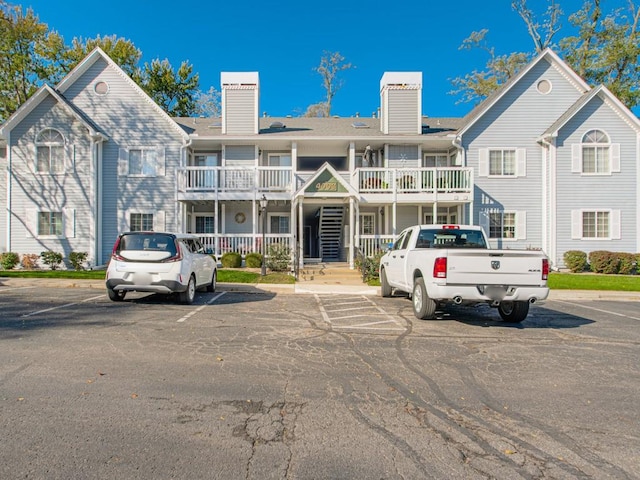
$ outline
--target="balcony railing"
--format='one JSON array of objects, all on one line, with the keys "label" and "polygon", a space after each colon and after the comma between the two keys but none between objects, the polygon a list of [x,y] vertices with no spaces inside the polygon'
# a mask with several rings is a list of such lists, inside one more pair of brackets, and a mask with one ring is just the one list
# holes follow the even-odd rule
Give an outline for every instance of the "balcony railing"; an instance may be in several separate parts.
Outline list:
[{"label": "balcony railing", "polygon": [[[473,187],[473,169],[466,167],[440,167],[436,168],[358,168],[351,175],[350,183],[359,193],[410,193],[414,192],[429,193],[470,193]],[[292,167],[190,167],[178,168],[178,191],[185,193],[224,192],[293,192],[296,186]]]},{"label": "balcony railing", "polygon": [[[262,233],[258,234],[197,234],[202,242],[206,250],[214,254],[218,257],[228,252],[236,252],[245,255],[248,253],[262,253]],[[293,244],[293,235],[289,234],[264,234],[266,250],[268,252],[269,246],[273,244],[281,244],[291,249]]]},{"label": "balcony railing", "polygon": [[360,235],[359,248],[361,253],[367,258],[373,257],[378,252],[387,250],[390,243],[394,242],[394,237],[390,235]]}]

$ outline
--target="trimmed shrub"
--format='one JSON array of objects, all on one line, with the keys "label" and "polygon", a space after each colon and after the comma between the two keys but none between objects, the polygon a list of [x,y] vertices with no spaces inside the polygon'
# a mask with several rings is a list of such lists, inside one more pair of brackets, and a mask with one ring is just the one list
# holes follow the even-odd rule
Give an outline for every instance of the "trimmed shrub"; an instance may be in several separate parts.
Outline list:
[{"label": "trimmed shrub", "polygon": [[242,263],[242,257],[240,253],[236,252],[228,252],[223,254],[221,258],[221,263],[223,267],[230,268],[237,268],[241,267]]},{"label": "trimmed shrub", "polygon": [[10,270],[14,268],[19,262],[19,255],[13,252],[4,252],[0,254],[0,265],[3,270]]},{"label": "trimmed shrub", "polygon": [[275,272],[280,272],[287,271],[289,267],[291,258],[290,257],[290,249],[285,245],[278,243],[273,243],[268,246],[268,251],[266,261],[266,266],[271,270]]},{"label": "trimmed shrub", "polygon": [[38,261],[40,257],[39,255],[35,254],[24,254],[22,255],[21,264],[24,270],[33,270],[38,268]]},{"label": "trimmed shrub", "polygon": [[618,273],[620,261],[618,256],[612,252],[599,250],[601,251],[593,251],[589,253],[588,257],[591,270],[596,273],[610,274],[614,274]]},{"label": "trimmed shrub", "polygon": [[363,281],[366,282],[379,278],[379,266],[381,257],[384,255],[385,251],[379,251],[372,257],[365,257],[358,255],[355,260],[355,266],[358,270],[362,272]]},{"label": "trimmed shrub", "polygon": [[617,254],[619,258],[619,267],[618,274],[629,275],[635,273],[636,269],[636,254],[626,253],[622,252]]},{"label": "trimmed shrub", "polygon": [[246,267],[253,268],[257,268],[261,267],[262,263],[262,255],[259,253],[257,253],[253,252],[255,253],[250,253],[245,256],[245,263]]},{"label": "trimmed shrub", "polygon": [[48,265],[51,270],[57,270],[63,259],[63,254],[49,250],[47,251],[43,251],[40,255],[42,259],[44,264]]},{"label": "trimmed shrub", "polygon": [[571,272],[576,273],[582,272],[586,270],[588,266],[587,255],[585,252],[577,250],[571,250],[565,252],[563,256],[564,262],[568,269],[569,268]]},{"label": "trimmed shrub", "polygon": [[69,255],[69,260],[75,270],[85,270],[83,265],[89,253],[85,252],[71,252]]}]

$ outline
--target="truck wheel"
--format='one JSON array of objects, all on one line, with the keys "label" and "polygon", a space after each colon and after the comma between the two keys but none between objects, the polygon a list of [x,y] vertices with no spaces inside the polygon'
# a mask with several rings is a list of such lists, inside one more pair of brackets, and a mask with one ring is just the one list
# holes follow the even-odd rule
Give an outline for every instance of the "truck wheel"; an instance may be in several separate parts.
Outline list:
[{"label": "truck wheel", "polygon": [[188,282],[187,289],[183,292],[179,292],[179,299],[180,303],[185,304],[192,304],[194,300],[195,296],[196,287],[195,283],[195,279],[193,275],[191,275]]},{"label": "truck wheel", "polygon": [[420,319],[432,319],[434,316],[436,308],[436,302],[428,297],[423,278],[420,277],[416,279],[413,290],[412,297],[414,315]]},{"label": "truck wheel", "polygon": [[386,273],[384,269],[381,269],[380,274],[381,292],[381,296],[384,297],[390,297],[392,293],[392,289],[387,280],[387,278]]},{"label": "truck wheel", "polygon": [[125,297],[126,293],[125,291],[121,290],[117,291],[113,289],[109,288],[107,288],[108,295],[111,301],[117,302],[118,301],[123,301]]},{"label": "truck wheel", "polygon": [[529,303],[525,301],[516,301],[514,302],[501,302],[498,307],[498,311],[502,319],[507,322],[514,323],[519,323],[523,321],[527,317],[529,310]]}]

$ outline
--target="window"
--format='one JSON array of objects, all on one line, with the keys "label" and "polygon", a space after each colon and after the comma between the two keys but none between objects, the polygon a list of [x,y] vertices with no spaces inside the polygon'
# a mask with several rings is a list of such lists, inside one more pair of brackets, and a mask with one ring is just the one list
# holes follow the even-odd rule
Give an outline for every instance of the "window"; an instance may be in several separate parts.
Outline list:
[{"label": "window", "polygon": [[582,212],[582,238],[607,238],[610,236],[609,231],[610,219],[609,221],[610,212],[606,211],[593,211],[589,212]]},{"label": "window", "polygon": [[37,231],[38,236],[63,236],[63,212],[38,212]]},{"label": "window", "polygon": [[129,152],[129,167],[128,171],[129,175],[152,176],[156,176],[157,152],[155,149],[131,149]]},{"label": "window", "polygon": [[54,129],[45,129],[39,133],[36,139],[36,171],[40,173],[50,173],[55,174],[64,172],[64,138],[60,132]]},{"label": "window", "polygon": [[286,234],[290,233],[290,224],[288,215],[270,214],[269,217],[269,222],[270,226],[269,233],[276,234]]},{"label": "window", "polygon": [[134,147],[130,148],[122,148],[119,150],[118,169],[118,175],[122,176],[153,177],[165,175],[165,149],[153,147]]},{"label": "window", "polygon": [[449,166],[449,156],[444,153],[440,154],[428,154],[424,155],[424,166],[428,168],[441,167],[445,167]]},{"label": "window", "polygon": [[130,213],[130,231],[153,231],[153,214],[143,213]]},{"label": "window", "polygon": [[275,155],[271,154],[268,157],[268,166],[278,167],[280,166],[284,166],[288,167],[292,165],[292,160],[290,154],[279,154]]},{"label": "window", "polygon": [[603,132],[599,130],[591,130],[585,134],[583,138],[582,155],[582,173],[593,174],[600,174],[604,173],[608,174],[610,171],[610,149],[608,136]]},{"label": "window", "polygon": [[360,235],[375,235],[375,218],[374,214],[361,214],[360,217]]},{"label": "window", "polygon": [[516,176],[516,153],[515,149],[505,149],[503,150],[489,150],[489,175],[498,176]]},{"label": "window", "polygon": [[516,214],[512,212],[491,212],[489,215],[489,238],[505,238],[512,239],[516,238]]},{"label": "window", "polygon": [[196,216],[195,233],[200,234],[207,234],[214,233],[215,223],[214,216]]}]

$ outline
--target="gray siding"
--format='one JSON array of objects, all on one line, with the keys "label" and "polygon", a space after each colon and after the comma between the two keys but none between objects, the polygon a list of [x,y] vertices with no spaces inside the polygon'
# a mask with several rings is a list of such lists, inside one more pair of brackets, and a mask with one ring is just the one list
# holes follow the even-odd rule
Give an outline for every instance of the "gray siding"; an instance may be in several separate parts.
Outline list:
[{"label": "gray siding", "polygon": [[388,149],[388,155],[387,166],[390,168],[400,168],[404,167],[409,168],[416,168],[421,166],[421,161],[418,146],[412,145],[390,145]]},{"label": "gray siding", "polygon": [[[37,106],[11,133],[12,163],[12,203],[11,250],[21,254],[39,254],[44,250],[49,249],[62,253],[66,258],[71,251],[91,252],[95,233],[93,224],[95,189],[93,178],[91,143],[86,127],[65,109],[59,105],[54,98],[48,97]],[[36,152],[35,141],[38,134],[45,128],[55,128],[64,136],[66,145],[65,152],[66,170],[64,174],[49,174],[35,173],[35,164]],[[54,211],[59,212],[65,210],[75,212],[75,222],[72,216],[66,226],[64,239],[38,238],[36,217],[38,211]],[[92,263],[95,259],[89,258]]]},{"label": "gray siding", "polygon": [[[557,140],[557,232],[558,241],[557,246],[558,260],[562,261],[564,252],[568,250],[579,250],[587,252],[598,250],[637,252],[638,227],[636,221],[636,212],[638,207],[637,188],[637,134],[624,120],[597,96],[567,123],[561,130]],[[613,172],[609,175],[584,175],[572,172],[572,144],[581,143],[583,135],[591,129],[599,129],[608,134],[611,142],[620,145],[620,172]],[[572,239],[571,224],[571,210],[620,210],[621,239],[601,240],[592,239],[586,240]]]},{"label": "gray siding", "polygon": [[6,183],[8,163],[7,152],[5,145],[0,145],[0,224],[0,253],[7,251],[7,181]]},{"label": "gray siding", "polygon": [[224,165],[235,165],[254,166],[256,163],[256,147],[253,145],[234,145],[234,146],[225,146],[225,152]]},{"label": "gray siding", "polygon": [[420,121],[420,112],[418,111],[420,90],[414,89],[401,90],[393,89],[387,90],[388,100],[388,106],[387,110],[388,120],[388,134],[416,134],[420,132],[421,128]]},{"label": "gray siding", "polygon": [[227,134],[252,134],[258,131],[257,123],[258,119],[257,116],[256,104],[257,88],[246,88],[244,89],[225,89],[225,126]]},{"label": "gray siding", "polygon": [[[128,222],[126,215],[128,211],[160,212],[164,213],[164,230],[179,230],[178,204],[175,200],[176,168],[180,165],[182,138],[170,119],[161,114],[148,98],[144,96],[104,60],[100,59],[63,94],[72,102],[104,132],[110,137],[104,145],[102,166],[103,184],[103,229],[102,260],[107,261],[115,239],[120,231],[127,228]],[[144,178],[118,175],[118,159],[120,148],[155,147],[165,148],[165,171],[163,176]],[[109,94],[101,96],[96,94],[93,87],[97,81],[105,81],[109,86]]]},{"label": "gray siding", "polygon": [[[541,247],[543,242],[542,235],[542,204],[547,201],[543,196],[542,148],[537,142],[538,137],[582,95],[558,70],[543,60],[536,65],[464,134],[463,143],[466,150],[467,165],[473,167],[475,185],[473,223],[481,224],[481,211],[488,208],[505,211],[526,212],[526,237],[520,240],[494,241],[492,246],[516,248]],[[526,175],[515,178],[493,178],[479,176],[479,151],[488,148],[526,148]],[[550,94],[542,95],[537,91],[536,85],[540,79],[547,79],[553,84]]]}]

